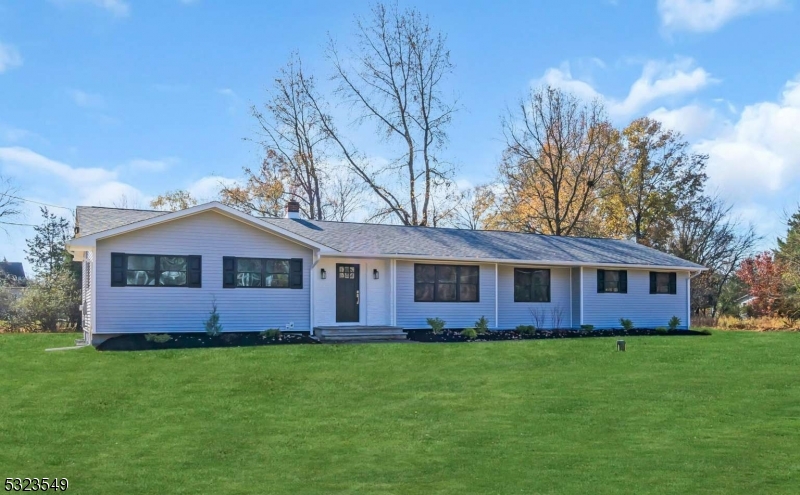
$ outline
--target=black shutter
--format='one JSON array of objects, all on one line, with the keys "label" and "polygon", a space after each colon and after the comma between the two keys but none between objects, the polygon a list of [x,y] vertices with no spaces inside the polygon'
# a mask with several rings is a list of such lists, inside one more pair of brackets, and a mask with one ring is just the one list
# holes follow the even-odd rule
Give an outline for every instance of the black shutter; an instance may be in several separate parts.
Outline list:
[{"label": "black shutter", "polygon": [[234,288],[236,285],[235,258],[236,257],[223,257],[223,288]]},{"label": "black shutter", "polygon": [[201,256],[187,256],[187,287],[194,288],[200,288],[202,285],[202,278],[201,274],[202,270],[202,260]]},{"label": "black shutter", "polygon": [[669,273],[669,293],[672,294],[676,294],[677,292],[677,279],[676,274],[676,272]]},{"label": "black shutter", "polygon": [[655,272],[650,272],[650,294],[656,294],[657,292],[657,273]]},{"label": "black shutter", "polygon": [[623,270],[622,270],[620,271],[619,272],[619,292],[622,293],[627,293],[627,271]]},{"label": "black shutter", "polygon": [[597,293],[601,293],[605,292],[605,271],[603,270],[598,269],[597,272]]},{"label": "black shutter", "polygon": [[111,253],[111,286],[118,287],[126,285],[125,270],[125,255],[122,253]]},{"label": "black shutter", "polygon": [[302,289],[303,285],[303,259],[294,258],[290,260],[289,288],[294,289]]}]

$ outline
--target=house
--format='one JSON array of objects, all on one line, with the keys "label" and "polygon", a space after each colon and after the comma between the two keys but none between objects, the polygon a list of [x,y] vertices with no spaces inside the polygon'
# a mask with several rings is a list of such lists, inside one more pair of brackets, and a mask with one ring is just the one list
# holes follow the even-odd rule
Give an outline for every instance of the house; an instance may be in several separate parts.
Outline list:
[{"label": "house", "polygon": [[560,237],[520,233],[305,220],[300,217],[297,202],[288,203],[286,218],[257,218],[214,201],[175,212],[86,207],[77,208],[76,235],[68,244],[69,251],[83,264],[83,315],[86,338],[95,344],[110,336],[129,333],[200,332],[213,303],[217,305],[224,331],[259,331],[276,328],[320,334],[344,326],[357,333],[371,328],[400,329],[426,328],[428,317],[441,317],[449,328],[465,328],[484,315],[493,329],[512,329],[521,324],[536,324],[539,328],[618,327],[620,317],[630,318],[639,327],[664,326],[672,316],[678,316],[684,329],[690,324],[690,279],[705,269],[701,266],[629,241],[592,238]]},{"label": "house", "polygon": [[23,265],[21,262],[10,262],[4,259],[0,264],[0,286],[4,286],[7,291],[15,298],[20,297],[25,289],[26,282],[26,278]]}]

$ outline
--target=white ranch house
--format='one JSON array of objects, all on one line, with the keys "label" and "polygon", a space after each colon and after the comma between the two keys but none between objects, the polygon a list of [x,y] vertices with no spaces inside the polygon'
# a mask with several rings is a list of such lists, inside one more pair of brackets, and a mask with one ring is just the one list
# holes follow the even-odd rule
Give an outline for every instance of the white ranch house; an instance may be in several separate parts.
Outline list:
[{"label": "white ranch house", "polygon": [[533,314],[541,316],[539,327],[577,328],[586,324],[599,328],[618,327],[620,318],[630,318],[637,327],[665,326],[672,316],[680,317],[683,329],[690,325],[690,279],[705,268],[633,242],[608,239],[561,237],[505,232],[314,221],[299,218],[298,205],[289,203],[286,218],[257,218],[215,202],[173,212],[85,207],[77,209],[76,234],[67,247],[83,265],[83,320],[86,340],[96,344],[111,336],[133,333],[200,332],[215,300],[225,332],[260,331],[271,328],[321,335],[338,328],[356,333],[377,329],[397,332],[427,327],[426,318],[439,317],[447,322],[447,328],[466,328],[483,315],[494,330],[534,324]]}]

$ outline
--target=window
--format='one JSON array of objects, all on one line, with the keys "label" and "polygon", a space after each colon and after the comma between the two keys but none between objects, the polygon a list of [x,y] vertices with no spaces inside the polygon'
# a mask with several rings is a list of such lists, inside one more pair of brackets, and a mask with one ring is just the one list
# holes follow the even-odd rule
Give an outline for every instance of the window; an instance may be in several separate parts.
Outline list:
[{"label": "window", "polygon": [[536,269],[514,268],[514,302],[550,302],[550,269]]},{"label": "window", "polygon": [[597,270],[597,293],[627,293],[627,271],[623,270],[616,271],[614,270]]},{"label": "window", "polygon": [[223,288],[279,288],[302,289],[302,259],[273,259],[251,258],[223,257]]},{"label": "window", "polygon": [[415,291],[414,298],[415,302],[479,302],[479,266],[464,266],[415,264]]},{"label": "window", "polygon": [[675,272],[650,272],[650,294],[677,294],[677,277]]},{"label": "window", "polygon": [[111,286],[151,286],[174,287],[186,287],[197,288],[201,287],[201,256],[193,256],[149,255],[118,253],[111,253]]}]

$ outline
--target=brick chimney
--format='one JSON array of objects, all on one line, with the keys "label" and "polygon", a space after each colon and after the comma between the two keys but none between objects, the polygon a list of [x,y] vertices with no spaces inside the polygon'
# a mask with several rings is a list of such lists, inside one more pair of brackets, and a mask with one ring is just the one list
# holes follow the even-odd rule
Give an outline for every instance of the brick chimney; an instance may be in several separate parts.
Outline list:
[{"label": "brick chimney", "polygon": [[286,210],[286,218],[297,219],[301,218],[300,215],[300,203],[295,200],[291,200],[287,203]]}]

